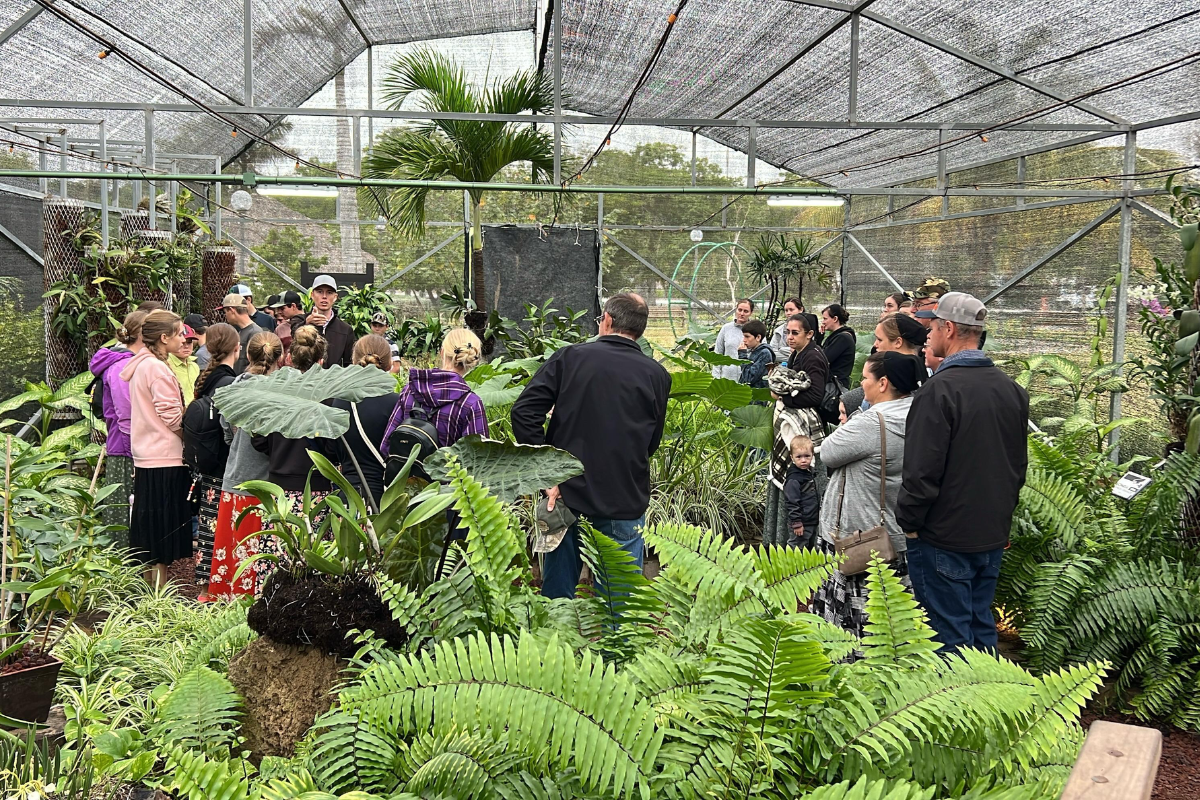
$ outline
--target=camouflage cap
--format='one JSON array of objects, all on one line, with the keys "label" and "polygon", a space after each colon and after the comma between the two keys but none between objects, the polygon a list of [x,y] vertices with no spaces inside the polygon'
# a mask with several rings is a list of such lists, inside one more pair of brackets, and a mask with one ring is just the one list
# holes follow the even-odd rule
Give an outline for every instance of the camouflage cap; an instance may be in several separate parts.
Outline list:
[{"label": "camouflage cap", "polygon": [[926,297],[939,298],[950,291],[950,287],[947,281],[941,278],[929,277],[924,284],[911,292],[913,299]]}]

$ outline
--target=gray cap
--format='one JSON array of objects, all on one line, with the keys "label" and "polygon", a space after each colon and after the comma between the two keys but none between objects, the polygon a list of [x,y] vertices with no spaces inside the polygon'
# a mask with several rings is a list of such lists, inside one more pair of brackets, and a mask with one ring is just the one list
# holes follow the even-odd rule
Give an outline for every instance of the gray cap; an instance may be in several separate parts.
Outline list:
[{"label": "gray cap", "polygon": [[985,323],[987,315],[987,310],[982,301],[969,294],[960,292],[948,292],[940,298],[935,313],[937,318],[958,324],[982,327]]},{"label": "gray cap", "polygon": [[336,292],[338,289],[336,282],[333,277],[327,274],[317,275],[314,280],[310,291],[312,291],[319,287],[327,287],[332,289]]}]

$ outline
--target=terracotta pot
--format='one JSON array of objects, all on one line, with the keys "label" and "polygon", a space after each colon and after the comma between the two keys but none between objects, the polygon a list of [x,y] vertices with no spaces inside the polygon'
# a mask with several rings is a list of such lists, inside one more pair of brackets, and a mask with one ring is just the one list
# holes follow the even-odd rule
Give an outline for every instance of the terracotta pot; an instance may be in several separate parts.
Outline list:
[{"label": "terracotta pot", "polygon": [[62,662],[56,660],[48,664],[0,675],[0,714],[15,719],[28,722],[45,722],[49,716],[58,677]]}]

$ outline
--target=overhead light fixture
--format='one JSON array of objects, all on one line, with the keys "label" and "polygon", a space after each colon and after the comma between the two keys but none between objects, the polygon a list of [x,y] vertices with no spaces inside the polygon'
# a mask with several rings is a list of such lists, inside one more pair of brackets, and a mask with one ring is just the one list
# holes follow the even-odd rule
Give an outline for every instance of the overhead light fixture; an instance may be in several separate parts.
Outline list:
[{"label": "overhead light fixture", "polygon": [[279,185],[260,185],[256,187],[257,194],[271,196],[305,197],[316,198],[336,198],[339,190],[335,187],[305,186]]},{"label": "overhead light fixture", "polygon": [[230,198],[230,207],[236,212],[243,213],[251,209],[253,202],[251,194],[242,188],[233,192]]},{"label": "overhead light fixture", "polygon": [[768,206],[777,207],[789,206],[794,207],[839,207],[844,205],[844,198],[839,196],[817,195],[769,195],[767,199]]},{"label": "overhead light fixture", "polygon": [[702,241],[704,235],[702,230],[695,228],[690,231],[689,237],[692,242],[698,243]]}]

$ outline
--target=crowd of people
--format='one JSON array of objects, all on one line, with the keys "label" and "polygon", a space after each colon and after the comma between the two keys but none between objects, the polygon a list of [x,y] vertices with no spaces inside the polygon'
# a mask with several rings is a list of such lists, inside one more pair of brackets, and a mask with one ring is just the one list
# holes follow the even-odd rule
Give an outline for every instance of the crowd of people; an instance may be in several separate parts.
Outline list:
[{"label": "crowd of people", "polygon": [[[914,292],[885,298],[858,386],[850,387],[858,346],[848,310],[834,302],[811,315],[797,297],[784,301],[785,320],[772,329],[756,318],[750,298],[735,303],[734,319],[719,330],[713,350],[731,357],[713,375],[768,390],[773,401],[773,442],[763,467],[768,483],[763,538],[766,545],[807,548],[844,557],[844,565],[816,593],[809,610],[859,635],[864,631],[866,590],[864,547],[884,556],[924,608],[943,648],[995,647],[997,636],[990,609],[1012,515],[1025,474],[1028,395],[982,352],[988,314],[983,302],[932,278]],[[414,428],[439,448],[489,429],[483,405],[463,377],[481,360],[482,344],[467,328],[447,333],[436,369],[410,369],[403,390],[358,402],[332,401],[351,415],[351,427],[341,439],[287,439],[280,434],[254,435],[228,424],[211,401],[217,390],[289,367],[301,371],[351,364],[393,372],[400,368],[384,314],[372,319],[372,333],[360,338],[336,312],[337,287],[329,276],[318,276],[310,290],[311,312],[295,291],[270,297],[261,311],[246,286],[234,285],[218,310],[226,321],[209,325],[201,315],[178,316],[150,301],[127,316],[110,347],[98,351],[90,366],[103,390],[109,481],[123,486],[105,521],[129,526],[129,551],[147,567],[147,579],[162,583],[167,564],[191,556],[209,598],[258,592],[274,560],[257,559],[239,574],[239,567],[259,553],[281,553],[251,509],[258,501],[239,487],[249,480],[269,480],[297,500],[307,487],[319,498],[335,488],[312,468],[308,450],[319,451],[342,469],[371,506],[384,492],[393,437]],[[607,298],[596,339],[559,349],[543,363],[510,410],[517,443],[561,447],[582,461],[584,473],[546,491],[537,510],[544,596],[573,597],[583,567],[581,524],[586,523],[643,563],[642,530],[650,500],[650,460],[663,437],[671,380],[668,371],[637,345],[649,319],[648,305],[639,295],[624,292]],[[451,513],[448,541],[464,535]]]},{"label": "crowd of people", "polygon": [[196,582],[205,587],[200,599],[256,594],[275,562],[260,558],[241,570],[257,553],[281,554],[278,539],[264,532],[259,515],[242,513],[259,502],[240,487],[248,481],[268,479],[297,501],[308,483],[318,499],[334,489],[320,473],[313,472],[309,449],[320,453],[342,468],[350,482],[372,502],[382,497],[389,436],[417,406],[435,420],[438,447],[448,446],[467,434],[488,432],[482,404],[461,377],[479,361],[482,347],[476,335],[465,329],[451,331],[443,341],[440,368],[410,370],[407,385],[400,391],[352,403],[332,401],[351,414],[352,425],[340,439],[288,439],[277,433],[256,436],[227,422],[212,400],[221,387],[258,379],[286,366],[302,372],[350,363],[391,373],[398,369],[395,345],[386,338],[387,318],[372,320],[373,333],[360,338],[336,312],[337,286],[330,276],[317,276],[309,293],[313,310],[306,312],[301,294],[289,291],[269,298],[264,310],[255,306],[250,288],[235,284],[216,310],[226,321],[210,324],[203,314],[179,316],[150,300],[126,316],[111,345],[98,351],[91,362],[109,435],[106,444],[106,481],[120,486],[106,512],[105,524],[127,527],[129,556],[145,565],[147,581],[162,586],[169,566],[181,559],[194,558]]},{"label": "crowd of people", "polygon": [[[735,304],[734,319],[720,329],[713,350],[745,362],[736,373],[725,366],[714,369],[714,376],[735,379],[752,387],[768,387],[774,400],[772,449],[766,469],[768,479],[763,544],[808,548],[845,557],[857,548],[880,552],[923,606],[943,648],[996,647],[997,635],[991,611],[1003,551],[1027,465],[1026,436],[1029,396],[983,353],[987,308],[969,293],[953,292],[944,280],[931,278],[912,293],[895,293],[885,297],[859,386],[849,387],[858,343],[847,309],[835,303],[822,308],[820,318],[807,312],[798,297],[783,303],[784,318],[764,346],[765,324],[753,318],[754,302],[743,298]],[[865,620],[866,576],[860,560],[846,558],[856,566],[835,572],[814,596],[809,610],[861,637]],[[830,419],[830,397],[838,397],[836,422]],[[973,468],[986,458],[987,472]]]}]

